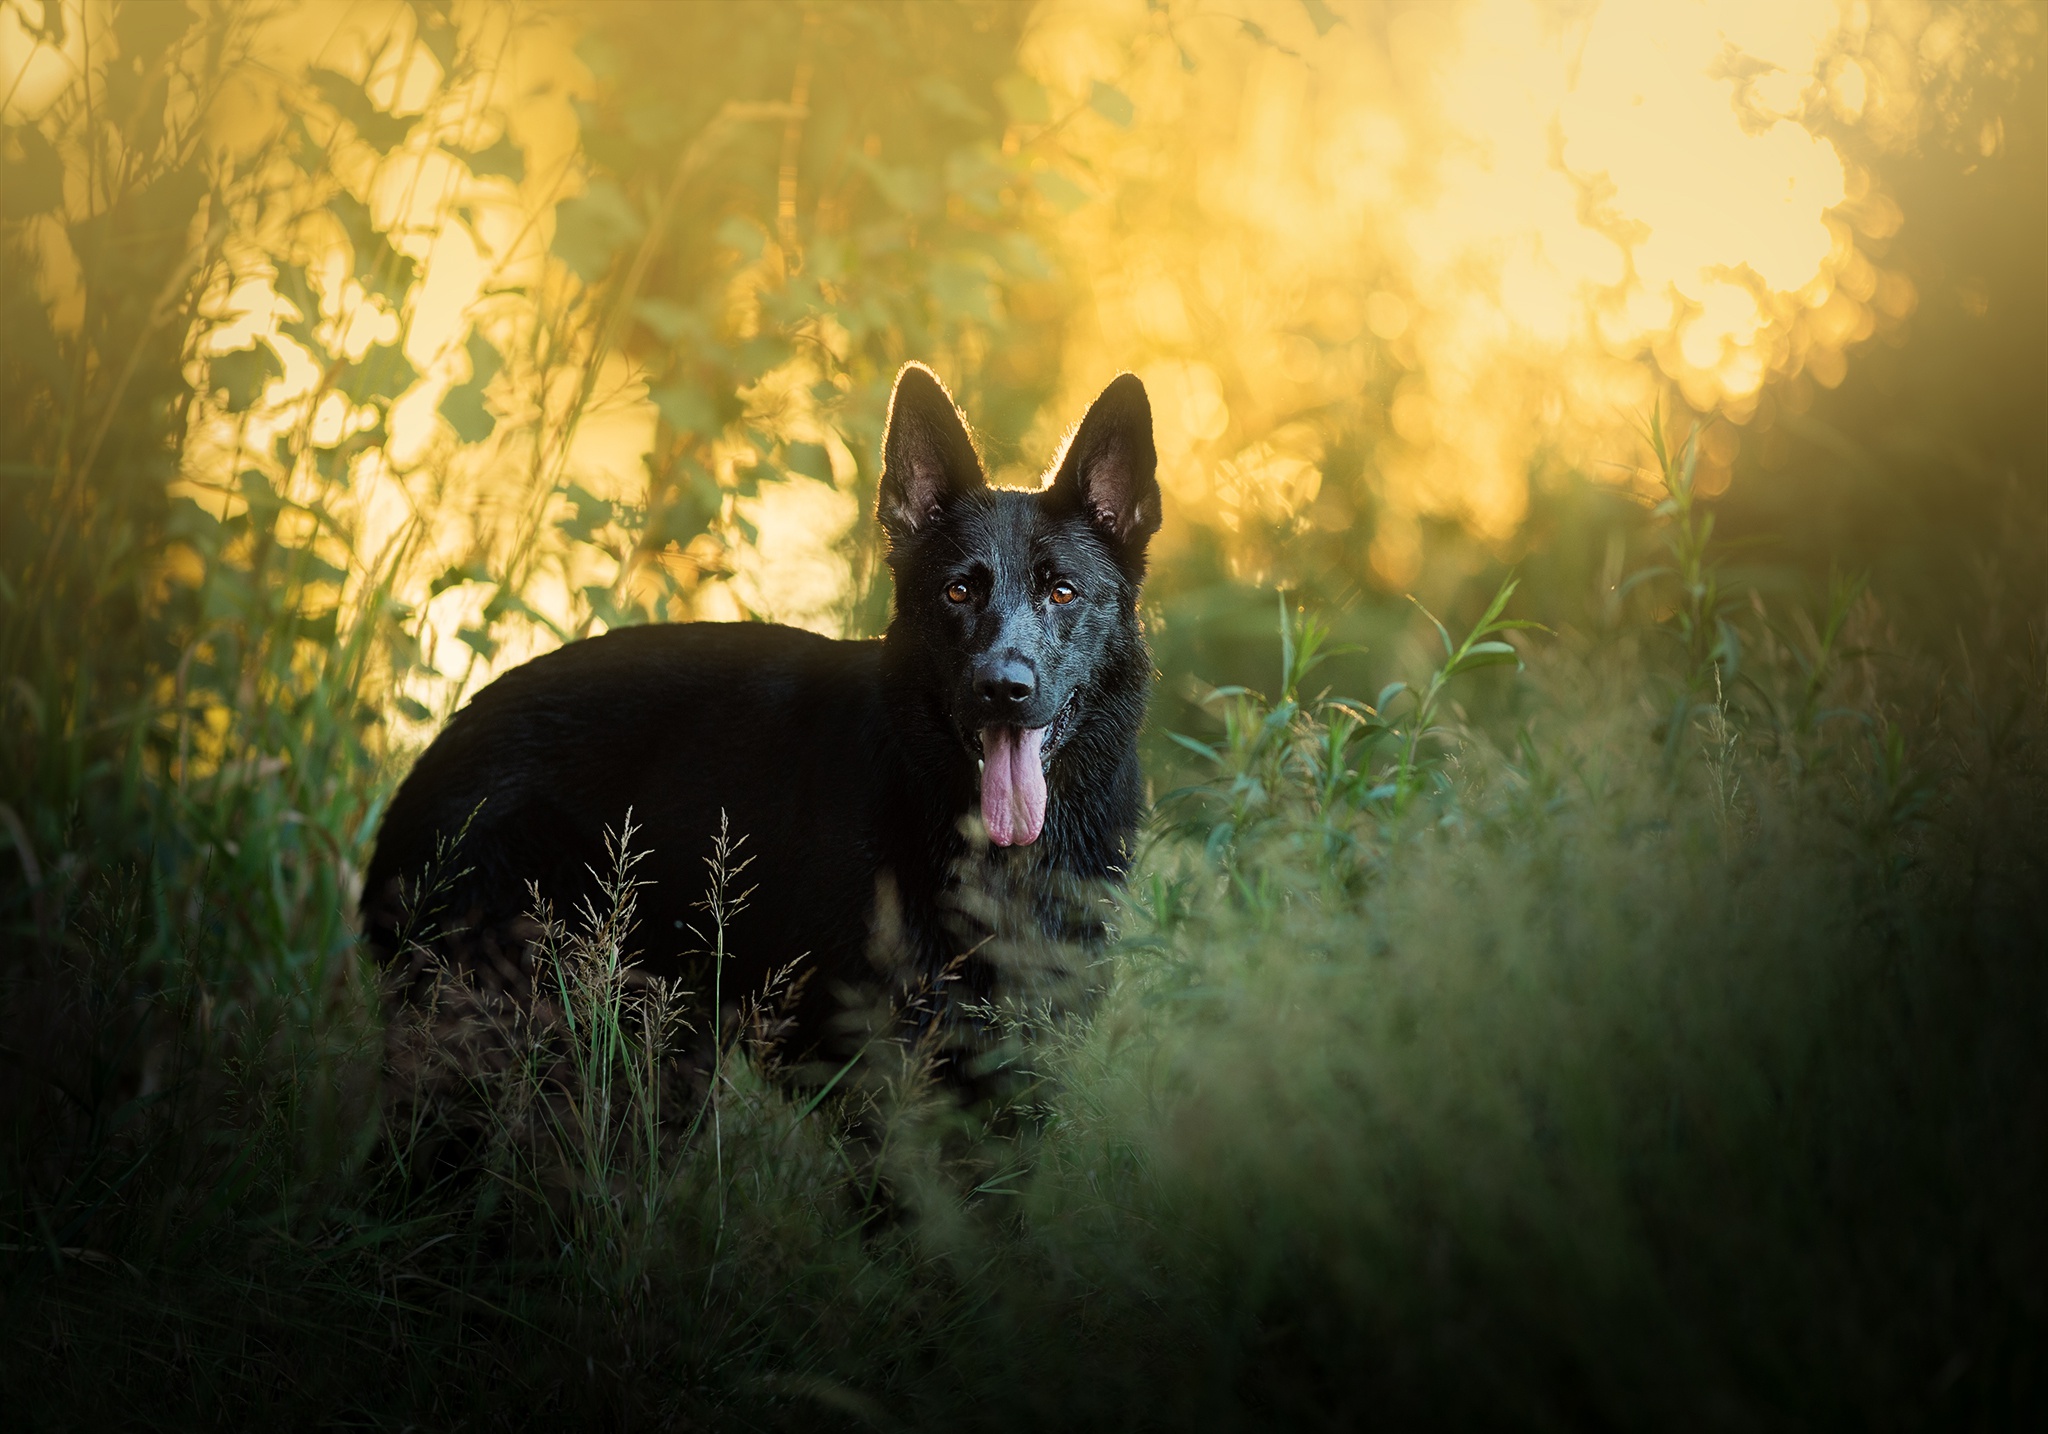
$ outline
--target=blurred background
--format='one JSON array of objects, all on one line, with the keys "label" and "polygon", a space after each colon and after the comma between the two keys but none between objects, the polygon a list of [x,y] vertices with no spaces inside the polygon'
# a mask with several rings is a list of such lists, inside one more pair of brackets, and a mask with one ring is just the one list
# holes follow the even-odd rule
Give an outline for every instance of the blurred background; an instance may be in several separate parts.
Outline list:
[{"label": "blurred background", "polygon": [[[449,1424],[449,1399],[559,1423],[853,1423],[1101,1427],[1323,1427],[2031,1427],[2043,1406],[2043,853],[2048,585],[2048,8],[2028,0],[1112,0],[643,3],[549,0],[0,0],[0,1279],[0,1381],[57,1422],[171,1398],[217,1428],[226,1395],[280,1423]],[[540,1158],[494,1185],[408,1186],[378,1122],[383,1031],[354,928],[358,876],[394,783],[448,715],[496,674],[565,640],[655,619],[775,620],[854,638],[881,632],[891,600],[871,513],[890,382],[914,358],[952,386],[998,483],[1034,485],[1089,399],[1124,369],[1152,394],[1168,507],[1142,609],[1160,675],[1145,759],[1160,805],[1119,910],[1115,981],[1095,1022],[1048,1045],[1058,1088],[1037,1121],[960,1143],[905,1079],[860,1115],[902,1161],[771,1084],[735,1085],[720,1145],[553,1132],[589,1160],[580,1185]],[[1543,623],[1461,667],[1411,597],[1464,634],[1514,572],[1510,617]],[[884,1175],[905,1219],[871,1224]]]},{"label": "blurred background", "polygon": [[[1154,398],[1169,509],[1152,597],[1163,669],[1231,681],[1269,634],[1272,586],[1331,606],[1347,636],[1384,645],[1410,591],[1447,602],[1470,576],[1541,550],[1549,620],[1586,618],[1615,506],[1646,490],[1639,429],[1654,408],[1701,437],[1700,487],[1790,563],[1932,571],[1937,547],[2003,534],[2040,485],[2043,318],[2041,8],[2029,4],[1254,3],[1223,11],[1189,4],[91,4],[14,0],[0,8],[0,212],[15,259],[6,286],[8,576],[28,579],[63,533],[116,523],[149,549],[136,603],[222,607],[227,577],[286,583],[304,643],[379,624],[386,652],[354,684],[398,742],[414,743],[490,675],[568,637],[646,619],[762,617],[852,636],[878,632],[888,610],[869,514],[887,383],[904,359],[928,361],[955,389],[1000,483],[1034,485],[1087,399],[1120,369],[1140,373]],[[205,625],[224,610],[187,618],[187,678],[216,650]]]}]

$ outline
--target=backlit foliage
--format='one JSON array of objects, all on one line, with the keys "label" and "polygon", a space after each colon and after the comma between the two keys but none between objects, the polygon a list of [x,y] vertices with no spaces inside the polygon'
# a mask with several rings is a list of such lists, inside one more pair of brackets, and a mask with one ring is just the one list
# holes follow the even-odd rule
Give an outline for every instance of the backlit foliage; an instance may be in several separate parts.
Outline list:
[{"label": "backlit foliage", "polygon": [[[1839,385],[1854,345],[1907,320],[1917,301],[1911,280],[1883,265],[1900,210],[1872,177],[1872,158],[1960,128],[1988,155],[2001,143],[1995,103],[2041,19],[2023,6],[1854,6],[1831,3],[1549,5],[1513,0],[1457,5],[1201,7],[1054,1],[1037,10],[1019,53],[1064,111],[1106,84],[1130,93],[1129,114],[1083,114],[1085,181],[1101,197],[1067,221],[1062,249],[1083,290],[1064,371],[1075,392],[1107,367],[1137,368],[1156,394],[1167,477],[1182,512],[1247,534],[1262,528],[1352,532],[1385,583],[1412,582],[1420,559],[1419,517],[1450,516],[1498,542],[1515,532],[1549,452],[1580,462],[1628,457],[1628,420],[1667,389],[1699,415],[1725,414],[1704,455],[1708,490],[1722,487],[1741,436],[1773,418],[1767,384],[1797,405],[1810,384]],[[1278,551],[1245,544],[1252,571],[1288,570]]]},{"label": "backlit foliage", "polygon": [[[198,539],[164,564],[173,584],[213,559],[214,519],[267,523],[307,571],[306,617],[387,622],[405,634],[371,690],[402,722],[426,721],[503,666],[574,634],[651,617],[763,615],[836,631],[874,629],[883,603],[865,524],[885,381],[906,356],[938,364],[979,423],[1000,479],[1030,483],[1058,448],[1060,416],[1118,367],[1139,370],[1153,393],[1174,512],[1165,552],[1207,531],[1245,576],[1290,576],[1290,534],[1370,582],[1399,588],[1417,576],[1423,520],[1449,518],[1503,545],[1561,450],[1581,464],[1628,457],[1628,418],[1665,397],[1711,416],[1700,481],[1716,492],[1743,440],[1843,375],[1854,345],[1908,322],[1917,292],[1884,258],[1901,213],[1869,164],[1935,134],[1999,150],[1999,104],[2040,23],[2030,6],[1643,6],[1262,4],[1225,12],[1188,4],[604,6],[422,4],[68,7],[54,0],[6,9],[8,213],[60,332],[90,263],[66,226],[104,222],[159,141],[178,145],[177,185],[149,185],[182,318],[156,321],[197,393],[179,473]],[[139,126],[107,154],[104,114]]]}]

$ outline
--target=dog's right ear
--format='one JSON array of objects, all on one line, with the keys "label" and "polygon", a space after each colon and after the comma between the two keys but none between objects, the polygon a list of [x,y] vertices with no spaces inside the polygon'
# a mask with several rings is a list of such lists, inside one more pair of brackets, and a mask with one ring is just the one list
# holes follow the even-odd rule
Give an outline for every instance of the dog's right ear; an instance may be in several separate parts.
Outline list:
[{"label": "dog's right ear", "polygon": [[893,546],[901,545],[930,524],[959,495],[986,486],[985,474],[959,411],[936,376],[921,364],[909,363],[900,372],[892,396],[883,447],[883,470],[879,487],[877,515]]}]

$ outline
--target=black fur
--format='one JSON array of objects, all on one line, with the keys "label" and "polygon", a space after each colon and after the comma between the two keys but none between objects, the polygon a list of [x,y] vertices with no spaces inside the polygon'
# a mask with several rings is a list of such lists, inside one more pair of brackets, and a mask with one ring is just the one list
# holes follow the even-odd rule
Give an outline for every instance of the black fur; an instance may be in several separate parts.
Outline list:
[{"label": "black fur", "polygon": [[[724,811],[752,857],[753,899],[728,932],[727,993],[756,991],[786,962],[807,973],[784,1046],[791,1061],[837,1053],[835,1014],[893,979],[933,982],[950,972],[979,994],[1000,984],[988,953],[1020,939],[1066,943],[1099,935],[1089,892],[1121,877],[1143,798],[1136,744],[1151,674],[1135,606],[1160,508],[1148,400],[1135,376],[1119,377],[1088,411],[1047,488],[1036,493],[990,489],[958,412],[934,376],[914,364],[901,373],[891,405],[878,507],[896,586],[894,619],[882,641],[835,641],[779,625],[698,623],[625,629],[564,647],[506,674],[466,705],[420,759],[387,812],[364,888],[365,933],[404,991],[416,997],[441,964],[511,996],[531,992],[529,880],[563,913],[592,892],[606,837],[632,811],[645,852],[637,947],[643,969],[703,991],[703,861]],[[1044,831],[1031,845],[991,847],[979,822],[978,731],[990,720],[1051,729]],[[442,842],[461,833],[432,941],[407,940],[408,913]],[[1055,582],[1075,593],[1055,603]]]}]

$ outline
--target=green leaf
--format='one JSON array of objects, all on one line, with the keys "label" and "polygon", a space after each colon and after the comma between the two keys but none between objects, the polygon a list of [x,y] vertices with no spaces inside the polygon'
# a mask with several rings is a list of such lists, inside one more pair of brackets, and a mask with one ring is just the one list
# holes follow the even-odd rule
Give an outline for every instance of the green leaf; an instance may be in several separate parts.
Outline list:
[{"label": "green leaf", "polygon": [[561,203],[555,210],[556,229],[551,250],[586,284],[597,281],[609,268],[616,254],[645,234],[645,224],[624,191],[616,183],[601,177],[593,180],[584,194]]},{"label": "green leaf", "polygon": [[485,404],[484,392],[491,379],[503,368],[503,361],[494,346],[480,334],[472,331],[465,345],[472,372],[468,381],[449,390],[438,409],[464,443],[476,443],[488,438],[494,430],[497,420]]},{"label": "green leaf", "polygon": [[[199,18],[192,8],[181,4],[163,4],[129,3],[113,8],[113,30],[119,55],[132,64],[124,66],[101,66],[109,79],[123,70],[138,76],[143,67],[161,64]],[[46,18],[56,4],[47,4],[42,7]],[[27,30],[26,7],[20,7],[23,12],[21,23]],[[132,142],[135,137],[132,132],[127,138]]]},{"label": "green leaf", "polygon": [[560,641],[570,641],[570,634],[559,624],[508,588],[501,587],[487,605],[483,616],[487,622],[493,622],[507,614],[516,614],[545,629]]},{"label": "green leaf", "polygon": [[188,496],[180,496],[172,500],[166,516],[165,535],[174,541],[181,540],[190,544],[204,555],[210,557],[217,554],[224,539],[223,524],[215,515]]},{"label": "green leaf", "polygon": [[643,298],[632,305],[632,314],[664,343],[675,344],[686,335],[695,336],[705,333],[705,326],[695,311],[680,303],[664,298]]},{"label": "green leaf", "polygon": [[686,383],[666,386],[653,392],[650,396],[663,420],[677,433],[689,433],[707,437],[715,435],[722,426],[718,419],[716,408],[709,395],[696,385]]},{"label": "green leaf", "polygon": [[252,347],[212,356],[207,365],[209,390],[213,392],[225,391],[225,408],[228,413],[241,414],[253,407],[270,381],[284,376],[284,368],[276,353],[267,342],[259,338]]},{"label": "green leaf", "polygon": [[1520,658],[1511,650],[1504,654],[1492,653],[1469,655],[1460,659],[1448,669],[1446,676],[1455,676],[1488,667],[1509,665],[1520,666]]},{"label": "green leaf", "polygon": [[494,432],[497,421],[484,402],[481,386],[464,385],[450,390],[439,406],[438,412],[447,420],[459,439],[466,444],[481,443]]},{"label": "green leaf", "polygon": [[301,113],[293,113],[286,122],[285,133],[291,158],[309,175],[328,172],[329,149],[314,138]]},{"label": "green leaf", "polygon": [[1488,667],[1503,665],[1521,666],[1521,658],[1516,649],[1504,642],[1490,641],[1474,644],[1458,656],[1448,667],[1445,675],[1449,677]]},{"label": "green leaf", "polygon": [[[187,5],[120,4],[106,7],[112,14],[119,63],[108,64],[103,34],[94,38],[80,55],[81,62],[89,55],[96,60],[94,82],[99,91],[90,108],[103,122],[118,127],[121,149],[130,156],[158,156],[167,116],[158,85],[184,59],[178,39],[197,17]],[[148,194],[146,186],[128,191],[138,198]],[[132,176],[138,180],[148,169],[137,169]],[[24,12],[27,6],[11,6]]]},{"label": "green leaf", "polygon": [[471,627],[458,630],[457,638],[484,659],[488,660],[493,658],[501,645],[482,628]]},{"label": "green leaf", "polygon": [[312,83],[324,101],[352,126],[360,137],[381,152],[388,152],[401,144],[415,123],[415,119],[403,119],[383,113],[373,105],[359,83],[331,69],[321,67],[311,71]]},{"label": "green leaf", "polygon": [[1472,636],[1477,636],[1490,630],[1512,596],[1518,585],[1518,579],[1511,574],[1503,582],[1490,602],[1488,607],[1473,629],[1467,640],[1469,644]]},{"label": "green leaf", "polygon": [[1041,281],[1054,277],[1055,269],[1045,252],[1031,236],[1021,233],[1012,233],[1002,237],[999,251],[1003,267],[1015,277],[1027,281]]},{"label": "green leaf", "polygon": [[1432,624],[1440,636],[1447,658],[1453,654],[1454,648],[1446,628],[1433,614],[1410,594],[1410,600]]},{"label": "green leaf", "polygon": [[1219,863],[1236,832],[1235,823],[1226,821],[1218,824],[1211,832],[1204,845],[1204,854],[1206,859],[1213,863]]},{"label": "green leaf", "polygon": [[724,494],[714,475],[697,463],[686,460],[679,466],[675,483],[664,496],[649,528],[647,541],[651,544],[685,544],[710,528],[722,511]]},{"label": "green leaf", "polygon": [[1324,0],[1299,0],[1319,38],[1327,35],[1332,28],[1345,22],[1342,17],[1336,14]]},{"label": "green leaf", "polygon": [[278,262],[273,285],[275,292],[297,310],[297,318],[280,317],[277,321],[278,330],[303,346],[316,360],[324,365],[330,357],[327,349],[315,336],[315,327],[320,321],[319,301],[304,266],[287,262]]},{"label": "green leaf", "polygon": [[356,456],[370,449],[381,446],[388,438],[386,426],[381,416],[370,427],[351,433],[331,448],[315,449],[314,466],[323,479],[331,484],[344,485],[350,480],[352,463]]},{"label": "green leaf", "polygon": [[401,695],[394,700],[394,705],[401,714],[409,720],[418,723],[424,723],[432,720],[432,713],[424,704],[409,696]]},{"label": "green leaf", "polygon": [[1274,40],[1263,27],[1251,20],[1240,18],[1237,22],[1243,33],[1259,44],[1280,53],[1299,59],[1298,53]]},{"label": "green leaf", "polygon": [[765,249],[767,235],[759,224],[739,214],[730,214],[722,221],[715,232],[715,237],[719,243],[739,251],[743,263],[750,263],[758,259]]},{"label": "green leaf", "polygon": [[462,161],[475,178],[504,177],[518,184],[525,176],[525,166],[523,153],[507,134],[502,134],[494,143],[480,150],[468,151],[451,147],[449,151]]},{"label": "green leaf", "polygon": [[965,318],[992,326],[999,322],[999,300],[985,261],[977,255],[965,260],[943,259],[933,262],[929,267],[927,281],[934,299],[942,311],[956,318]]},{"label": "green leaf", "polygon": [[991,146],[966,146],[954,152],[947,160],[945,169],[947,190],[979,213],[994,217],[1002,212],[1006,191],[1014,176],[1013,168],[1002,161]]},{"label": "green leaf", "polygon": [[1292,680],[1295,664],[1295,651],[1293,627],[1289,620],[1285,591],[1276,589],[1275,594],[1279,620],[1278,628],[1282,652],[1283,695],[1292,689]]},{"label": "green leaf", "polygon": [[444,80],[454,77],[457,50],[457,33],[450,11],[448,0],[411,0],[411,8],[415,17],[415,32],[420,43],[426,47],[440,66]]},{"label": "green leaf", "polygon": [[267,524],[272,517],[283,505],[284,500],[274,491],[267,476],[257,469],[245,469],[238,476],[238,484],[251,512]]},{"label": "green leaf", "polygon": [[615,516],[614,504],[593,494],[572,481],[563,491],[575,508],[574,516],[556,521],[556,527],[578,541],[591,542],[596,531],[610,524]]},{"label": "green leaf", "polygon": [[419,643],[414,635],[394,623],[386,628],[383,639],[393,670],[401,672],[425,665]]},{"label": "green leaf", "polygon": [[0,220],[14,221],[57,208],[63,202],[63,164],[53,145],[33,126],[23,125],[0,129]]},{"label": "green leaf", "polygon": [[301,583],[323,582],[338,585],[344,583],[347,577],[347,570],[322,557],[311,547],[291,549],[294,567]]},{"label": "green leaf", "polygon": [[823,445],[812,443],[794,443],[787,446],[785,453],[785,465],[790,471],[828,483],[832,481],[833,475],[829,452]]},{"label": "green leaf", "polygon": [[1045,124],[1051,120],[1050,102],[1045,90],[1038,82],[1020,73],[1013,73],[998,81],[995,87],[997,95],[1014,122],[1022,124]]},{"label": "green leaf", "polygon": [[1125,93],[1116,87],[1097,79],[1092,86],[1089,101],[1090,108],[1117,127],[1123,129],[1129,129],[1134,122],[1135,114],[1133,103]]},{"label": "green leaf", "polygon": [[458,566],[451,566],[430,582],[430,596],[436,596],[450,588],[472,582],[489,582],[493,581],[487,569],[479,561]]},{"label": "green leaf", "polygon": [[406,392],[419,379],[419,373],[406,356],[400,343],[373,345],[353,367],[343,391],[358,404],[381,400],[387,404]]},{"label": "green leaf", "polygon": [[1667,566],[1656,566],[1639,570],[1625,578],[1616,589],[1617,598],[1624,597],[1637,586],[1659,578],[1676,575],[1676,570]]},{"label": "green leaf", "polygon": [[954,118],[977,124],[986,124],[992,118],[986,110],[972,102],[952,80],[934,74],[922,80],[917,87],[918,96],[935,109]]},{"label": "green leaf", "polygon": [[940,206],[941,188],[935,176],[916,165],[893,166],[858,152],[850,156],[851,161],[867,175],[885,201],[901,213],[913,216],[933,214]]},{"label": "green leaf", "polygon": [[1071,213],[1087,203],[1092,196],[1073,180],[1057,170],[1042,169],[1035,172],[1032,177],[1033,184],[1041,196],[1063,213]]},{"label": "green leaf", "polygon": [[641,618],[638,612],[632,605],[620,606],[610,588],[602,585],[591,585],[580,589],[592,612],[610,628],[616,628],[633,625]]},{"label": "green leaf", "polygon": [[330,197],[326,207],[340,223],[352,247],[354,276],[370,291],[380,295],[395,305],[402,300],[414,281],[416,270],[414,261],[393,248],[385,234],[375,227],[369,207],[344,190]]}]

